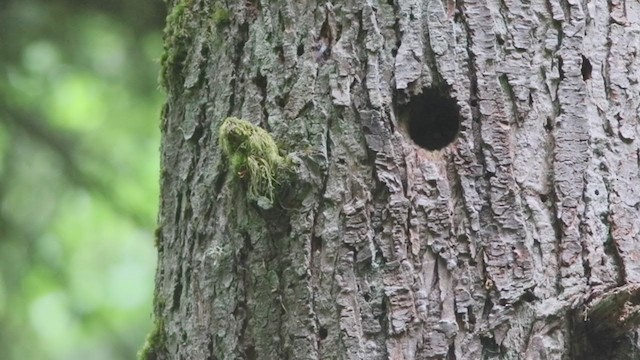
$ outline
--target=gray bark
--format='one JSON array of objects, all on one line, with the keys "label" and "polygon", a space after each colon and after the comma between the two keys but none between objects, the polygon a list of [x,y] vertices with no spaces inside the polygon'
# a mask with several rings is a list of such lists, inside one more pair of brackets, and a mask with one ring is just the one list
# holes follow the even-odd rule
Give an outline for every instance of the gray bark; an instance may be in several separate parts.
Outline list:
[{"label": "gray bark", "polygon": [[[517,0],[411,0],[322,2],[290,0],[221,3],[211,0],[180,0],[168,21],[164,75],[169,97],[162,118],[162,180],[155,315],[160,336],[148,358],[179,359],[639,359],[637,330],[640,277],[640,175],[638,142],[640,3],[635,1]],[[295,177],[266,211],[247,198],[242,182],[230,172],[217,143],[218,126],[227,116],[237,116],[269,130],[284,152],[296,156]],[[424,151],[410,140],[402,107],[413,96],[433,86],[446,87],[460,108],[460,131],[454,143],[439,151]]]}]

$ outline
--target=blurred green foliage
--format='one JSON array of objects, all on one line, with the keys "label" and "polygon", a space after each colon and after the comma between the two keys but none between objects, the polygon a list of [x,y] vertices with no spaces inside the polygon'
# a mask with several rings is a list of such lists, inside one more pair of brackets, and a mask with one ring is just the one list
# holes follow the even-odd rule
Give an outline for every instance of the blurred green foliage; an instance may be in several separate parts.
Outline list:
[{"label": "blurred green foliage", "polygon": [[164,96],[157,86],[165,5],[158,0],[84,0],[1,0],[0,5],[0,359],[134,359],[151,327],[151,308],[156,254],[152,235],[158,206],[159,118]]}]

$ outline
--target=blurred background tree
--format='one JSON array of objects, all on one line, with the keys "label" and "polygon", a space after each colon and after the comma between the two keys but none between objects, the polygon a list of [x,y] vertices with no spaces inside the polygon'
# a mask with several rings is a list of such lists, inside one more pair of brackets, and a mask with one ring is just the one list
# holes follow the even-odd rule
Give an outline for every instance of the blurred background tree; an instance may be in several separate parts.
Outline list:
[{"label": "blurred background tree", "polygon": [[165,6],[160,0],[1,0],[0,5],[0,359],[133,359],[149,330],[155,261],[152,235],[157,210],[158,188],[159,113],[164,97],[157,84]]}]

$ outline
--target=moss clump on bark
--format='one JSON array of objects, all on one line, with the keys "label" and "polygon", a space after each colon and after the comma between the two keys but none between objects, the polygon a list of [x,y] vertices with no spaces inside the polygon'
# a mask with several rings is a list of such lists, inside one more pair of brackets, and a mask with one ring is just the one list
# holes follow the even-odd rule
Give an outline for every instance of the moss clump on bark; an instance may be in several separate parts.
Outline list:
[{"label": "moss clump on bark", "polygon": [[155,229],[154,234],[154,244],[157,250],[160,246],[160,243],[162,239],[162,226],[159,226]]},{"label": "moss clump on bark", "polygon": [[164,328],[164,322],[161,320],[156,320],[154,327],[148,335],[142,350],[139,351],[138,356],[138,360],[154,360],[159,358],[158,355],[159,353],[163,353],[165,348],[166,336]]},{"label": "moss clump on bark", "polygon": [[166,26],[164,32],[164,53],[161,59],[162,71],[161,69],[160,82],[166,88],[168,88],[168,83],[181,72],[181,66],[187,56],[187,50],[191,32],[188,27],[190,14],[188,10],[192,4],[194,0],[180,0],[173,8],[166,19]]},{"label": "moss clump on bark", "polygon": [[216,7],[215,5],[213,12],[211,16],[211,19],[216,28],[220,28],[230,24],[231,20],[231,14],[229,10],[225,8],[218,5]]},{"label": "moss clump on bark", "polygon": [[230,170],[239,178],[247,181],[249,197],[257,201],[266,199],[273,204],[275,186],[282,180],[282,175],[286,174],[289,162],[286,157],[280,155],[278,147],[269,133],[261,128],[241,119],[231,117],[224,120],[219,131],[219,143],[224,153],[228,158]]}]

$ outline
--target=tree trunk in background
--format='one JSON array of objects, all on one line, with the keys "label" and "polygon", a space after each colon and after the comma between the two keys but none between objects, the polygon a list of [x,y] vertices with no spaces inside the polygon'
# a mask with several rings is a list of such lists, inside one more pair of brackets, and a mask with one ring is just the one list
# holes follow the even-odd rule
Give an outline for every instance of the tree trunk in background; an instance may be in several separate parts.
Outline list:
[{"label": "tree trunk in background", "polygon": [[[155,315],[157,342],[151,345],[147,358],[173,359],[637,359],[640,292],[640,192],[638,140],[640,5],[637,1],[515,0],[410,0],[322,2],[291,0],[222,3],[212,0],[183,0],[170,4],[163,77],[169,96],[163,115],[162,180]],[[296,158],[295,175],[287,187],[278,191],[274,208],[266,211],[247,198],[241,179],[231,172],[218,144],[218,127],[228,115],[243,118],[268,130],[283,150]],[[460,124],[456,140],[441,150],[428,151],[415,144],[438,140],[438,132],[427,123],[412,135],[411,124],[432,113]],[[458,106],[439,107],[448,98]]]}]

